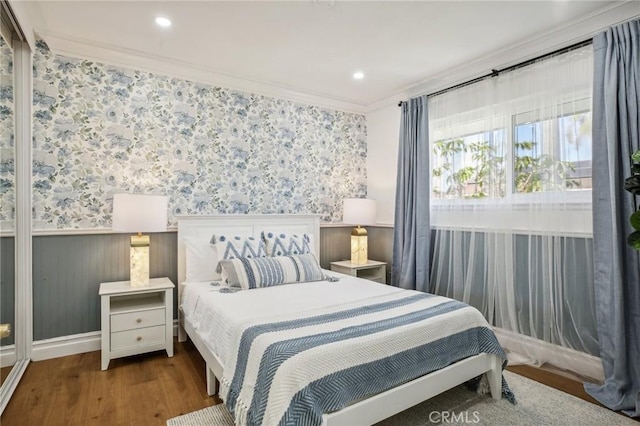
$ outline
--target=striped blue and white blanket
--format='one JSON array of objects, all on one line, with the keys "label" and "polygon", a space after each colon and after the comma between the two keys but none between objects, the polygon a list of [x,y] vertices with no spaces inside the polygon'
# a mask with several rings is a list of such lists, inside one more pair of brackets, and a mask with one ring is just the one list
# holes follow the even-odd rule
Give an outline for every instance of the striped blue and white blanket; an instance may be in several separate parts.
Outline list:
[{"label": "striped blue and white blanket", "polygon": [[[397,291],[358,303],[322,308],[294,318],[276,318],[272,321],[246,323],[232,334],[231,352],[227,358],[220,394],[238,425],[321,425],[323,414],[339,410],[357,400],[371,396],[479,353],[493,353],[506,360],[506,356],[489,325],[477,310],[465,304],[446,298],[413,291]],[[503,390],[508,391],[503,381]]]}]

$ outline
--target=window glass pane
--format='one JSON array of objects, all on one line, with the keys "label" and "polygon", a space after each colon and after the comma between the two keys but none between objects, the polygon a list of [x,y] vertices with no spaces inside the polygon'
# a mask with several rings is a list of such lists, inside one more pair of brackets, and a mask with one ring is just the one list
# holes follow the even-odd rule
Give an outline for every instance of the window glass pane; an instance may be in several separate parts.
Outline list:
[{"label": "window glass pane", "polygon": [[592,188],[592,151],[591,128],[591,112],[582,112],[576,114],[564,116],[559,119],[559,124],[558,129],[560,145],[560,159],[567,164],[569,169],[566,180],[565,187],[572,189],[588,189]]},{"label": "window glass pane", "polygon": [[550,177],[552,165],[551,156],[548,154],[552,148],[552,141],[549,140],[549,130],[552,124],[550,120],[528,122],[514,126],[514,161],[513,165],[514,175],[514,192],[518,192],[529,193],[542,191],[547,186]]},{"label": "window glass pane", "polygon": [[591,130],[590,111],[585,111],[552,118],[541,119],[537,121],[525,121],[532,113],[518,114],[514,116],[514,148],[513,175],[514,192],[525,193],[591,188]]},{"label": "window glass pane", "polygon": [[505,197],[505,129],[473,134],[453,139],[433,142],[432,173],[432,197],[440,199],[468,199]]}]

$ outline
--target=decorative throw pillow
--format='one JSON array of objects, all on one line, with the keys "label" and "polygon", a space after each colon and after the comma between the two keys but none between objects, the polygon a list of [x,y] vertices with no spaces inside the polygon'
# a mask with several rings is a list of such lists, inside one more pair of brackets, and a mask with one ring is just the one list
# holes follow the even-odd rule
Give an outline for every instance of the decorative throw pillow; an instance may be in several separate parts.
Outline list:
[{"label": "decorative throw pillow", "polygon": [[[237,258],[253,258],[266,257],[266,247],[264,242],[260,238],[249,237],[218,235],[213,234],[210,242],[216,246],[219,261]],[[215,271],[222,274],[223,281],[226,281],[224,272],[223,272],[219,263]]]},{"label": "decorative throw pillow", "polygon": [[306,254],[274,257],[254,258],[238,258],[219,261],[222,269],[227,278],[229,286],[250,289],[300,282],[318,281],[324,279],[324,275],[314,255],[310,253]]},{"label": "decorative throw pillow", "polygon": [[312,242],[309,234],[295,235],[297,234],[288,234],[280,232],[264,231],[260,234],[266,245],[267,256],[282,256],[312,253]]}]

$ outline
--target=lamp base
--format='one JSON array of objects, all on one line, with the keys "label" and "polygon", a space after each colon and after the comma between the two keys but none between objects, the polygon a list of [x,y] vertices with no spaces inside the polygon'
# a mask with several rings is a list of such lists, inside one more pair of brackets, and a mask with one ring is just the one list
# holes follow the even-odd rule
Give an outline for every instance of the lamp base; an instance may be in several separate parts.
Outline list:
[{"label": "lamp base", "polygon": [[367,233],[366,229],[359,227],[353,229],[351,235],[351,263],[359,265],[367,264],[368,260],[367,261],[368,250]]},{"label": "lamp base", "polygon": [[130,282],[132,287],[143,287],[149,285],[149,244],[150,240],[148,235],[131,236],[130,259]]}]

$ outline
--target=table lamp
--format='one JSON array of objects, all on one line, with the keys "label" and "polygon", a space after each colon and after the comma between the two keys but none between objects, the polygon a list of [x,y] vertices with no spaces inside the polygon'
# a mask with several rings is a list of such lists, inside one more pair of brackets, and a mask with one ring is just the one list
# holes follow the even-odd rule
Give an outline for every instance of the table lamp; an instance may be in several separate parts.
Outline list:
[{"label": "table lamp", "polygon": [[161,195],[115,194],[113,198],[113,220],[112,229],[116,232],[138,233],[131,237],[130,254],[130,282],[132,287],[142,287],[149,285],[149,255],[150,237],[141,232],[162,232],[167,230],[167,197]]},{"label": "table lamp", "polygon": [[344,199],[343,218],[343,223],[358,225],[352,230],[351,237],[351,264],[367,264],[368,245],[367,240],[367,230],[359,225],[374,225],[376,222],[376,201],[371,199],[348,198]]}]

